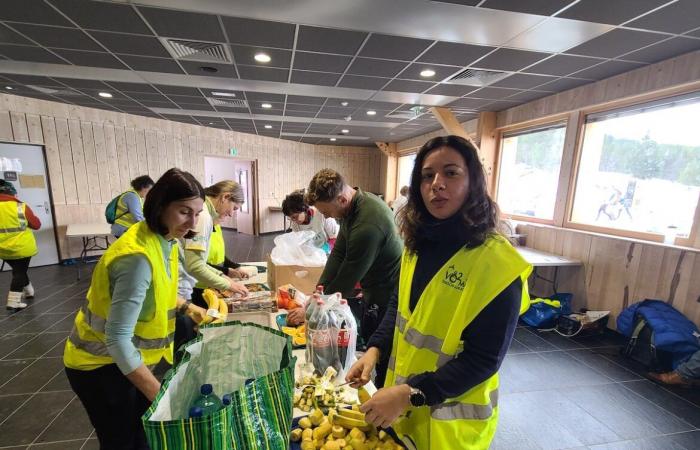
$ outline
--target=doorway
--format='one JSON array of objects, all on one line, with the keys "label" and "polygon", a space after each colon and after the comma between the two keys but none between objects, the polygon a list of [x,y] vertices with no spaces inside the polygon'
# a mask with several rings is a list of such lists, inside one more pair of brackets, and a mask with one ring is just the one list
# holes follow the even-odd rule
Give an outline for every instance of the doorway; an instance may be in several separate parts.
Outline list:
[{"label": "doorway", "polygon": [[[23,144],[0,143],[0,176],[13,184],[17,192],[17,198],[28,205],[41,222],[41,229],[32,231],[36,240],[38,252],[31,260],[30,267],[42,266],[55,264],[59,262],[52,203],[43,146]],[[5,270],[9,269],[6,264]]]},{"label": "doorway", "polygon": [[209,186],[223,180],[232,180],[238,182],[244,190],[244,202],[241,208],[234,217],[221,221],[221,227],[234,229],[243,234],[255,235],[259,234],[258,219],[257,182],[257,164],[255,160],[240,159],[235,157],[205,156],[204,161],[205,185]]}]

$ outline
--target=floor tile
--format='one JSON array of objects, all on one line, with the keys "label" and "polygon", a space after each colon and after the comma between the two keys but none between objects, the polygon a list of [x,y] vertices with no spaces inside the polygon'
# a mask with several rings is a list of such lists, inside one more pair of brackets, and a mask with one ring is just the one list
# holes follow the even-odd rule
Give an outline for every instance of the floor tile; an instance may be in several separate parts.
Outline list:
[{"label": "floor tile", "polygon": [[76,396],[67,407],[62,411],[42,434],[36,440],[37,443],[80,439],[79,449],[90,435],[93,429],[88,417],[82,404]]},{"label": "floor tile", "polygon": [[25,360],[20,360],[0,361],[0,386],[4,385],[7,382],[16,375],[31,365],[35,360],[33,359],[29,359]]},{"label": "floor tile", "polygon": [[592,446],[588,447],[592,450],[697,450],[700,446],[700,431],[693,431],[683,433],[645,438],[624,441]]},{"label": "floor tile", "polygon": [[[624,383],[623,386],[678,417],[696,428],[700,428],[700,408],[685,399],[681,398],[658,385],[648,380],[642,380]],[[698,446],[700,449],[700,441],[698,441]]]},{"label": "floor tile", "polygon": [[16,350],[11,353],[6,355],[4,359],[18,359],[35,358],[40,357],[45,354],[57,344],[65,340],[67,336],[67,332],[55,332],[53,333],[45,333],[38,335],[33,339],[27,342]]},{"label": "floor tile", "polygon": [[607,348],[593,350],[585,349],[573,350],[569,350],[568,354],[597,371],[608,377],[614,381],[626,381],[642,379],[641,376],[620,366],[616,363],[605,357]]},{"label": "floor tile", "polygon": [[31,394],[38,391],[56,375],[64,369],[62,358],[43,358],[37,360],[27,367],[20,373],[0,387],[0,395],[17,394]]},{"label": "floor tile", "polygon": [[69,440],[56,442],[44,443],[37,443],[30,446],[29,450],[37,449],[40,450],[79,450],[84,447],[85,439],[79,439],[77,440]]},{"label": "floor tile", "polygon": [[557,348],[540,337],[528,329],[520,327],[516,329],[514,336],[517,341],[526,346],[533,351],[537,352],[542,351],[548,351],[557,350]]},{"label": "floor tile", "polygon": [[0,425],[0,446],[25,445],[30,444],[63,409],[74,396],[74,392],[63,392],[59,393],[42,393],[36,394],[32,397],[13,414],[7,418],[5,422]]},{"label": "floor tile", "polygon": [[570,349],[585,348],[583,344],[571,339],[571,338],[564,337],[553,331],[547,332],[538,332],[538,336],[549,343],[554,346],[558,349],[566,350]]},{"label": "floor tile", "polygon": [[512,354],[529,353],[533,351],[515,339],[513,339],[507,352],[508,354]]},{"label": "floor tile", "polygon": [[0,396],[0,423],[3,421],[12,413],[23,403],[31,396],[27,394],[25,395],[18,395]]},{"label": "floor tile", "polygon": [[96,438],[93,438],[86,440],[81,450],[99,450],[99,442]]}]

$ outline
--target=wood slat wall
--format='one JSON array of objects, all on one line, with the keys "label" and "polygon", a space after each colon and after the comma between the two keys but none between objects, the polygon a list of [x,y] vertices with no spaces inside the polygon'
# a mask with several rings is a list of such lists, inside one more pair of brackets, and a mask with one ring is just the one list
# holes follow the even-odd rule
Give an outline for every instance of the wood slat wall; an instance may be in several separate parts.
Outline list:
[{"label": "wood slat wall", "polygon": [[282,213],[269,211],[269,206],[279,206],[284,196],[293,190],[306,186],[315,172],[328,166],[342,173],[351,184],[372,192],[380,192],[382,153],[374,147],[319,146],[156,119],[4,94],[0,94],[0,141],[44,145],[45,149],[59,241],[59,252],[62,259],[79,256],[79,242],[68,242],[64,233],[69,223],[104,222],[104,208],[113,197],[128,188],[130,179],[147,173],[156,181],[169,167],[179,167],[194,174],[200,181],[204,180],[204,155],[227,156],[230,148],[237,148],[239,158],[258,160],[258,184],[260,232],[276,232],[283,228]]}]

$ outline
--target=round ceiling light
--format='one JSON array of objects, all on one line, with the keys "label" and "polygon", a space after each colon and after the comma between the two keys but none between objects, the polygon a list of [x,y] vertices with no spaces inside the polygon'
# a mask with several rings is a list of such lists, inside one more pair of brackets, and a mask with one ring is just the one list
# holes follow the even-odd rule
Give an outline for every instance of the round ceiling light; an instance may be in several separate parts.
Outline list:
[{"label": "round ceiling light", "polygon": [[14,88],[10,86],[5,86],[5,89],[9,90],[13,90]]},{"label": "round ceiling light", "polygon": [[342,128],[341,133],[345,134],[349,133],[349,130],[347,129],[343,129]]},{"label": "round ceiling light", "polygon": [[98,93],[99,97],[106,98],[111,98],[114,96],[110,93],[106,92],[100,92]]},{"label": "round ceiling light", "polygon": [[333,137],[329,139],[331,140],[329,141],[333,142],[337,141],[337,139]]},{"label": "round ceiling light", "polygon": [[263,126],[265,127],[263,128],[267,129],[271,129],[273,128],[272,125],[267,124]]},{"label": "round ceiling light", "polygon": [[376,115],[376,111],[372,110],[368,110],[367,112],[366,110],[366,114],[370,116],[372,116]]},{"label": "round ceiling light", "polygon": [[349,105],[350,104],[346,101],[342,101],[340,104],[345,107]]},{"label": "round ceiling light", "polygon": [[262,63],[267,63],[271,61],[271,57],[268,54],[261,52],[254,54],[254,57],[255,61]]},{"label": "round ceiling light", "polygon": [[436,72],[434,70],[430,69],[425,69],[420,72],[420,76],[424,78],[429,78],[435,76]]},{"label": "round ceiling light", "polygon": [[270,103],[263,103],[262,102],[261,107],[265,109],[269,109],[273,107],[272,106]]}]

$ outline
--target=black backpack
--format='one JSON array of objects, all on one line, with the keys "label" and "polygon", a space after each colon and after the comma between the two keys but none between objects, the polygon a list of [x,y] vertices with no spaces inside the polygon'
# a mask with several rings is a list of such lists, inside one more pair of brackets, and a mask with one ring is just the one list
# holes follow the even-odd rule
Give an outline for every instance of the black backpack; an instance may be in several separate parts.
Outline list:
[{"label": "black backpack", "polygon": [[657,349],[654,344],[654,330],[641,315],[637,315],[633,332],[629,339],[627,345],[622,351],[625,356],[643,365],[647,370],[657,372],[667,372],[672,370],[672,353]]}]

